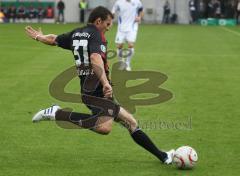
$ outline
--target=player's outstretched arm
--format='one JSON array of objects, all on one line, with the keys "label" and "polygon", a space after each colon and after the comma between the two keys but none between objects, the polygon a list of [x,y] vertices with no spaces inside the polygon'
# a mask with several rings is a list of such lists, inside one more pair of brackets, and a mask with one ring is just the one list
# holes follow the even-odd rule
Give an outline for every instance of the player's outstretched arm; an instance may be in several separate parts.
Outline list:
[{"label": "player's outstretched arm", "polygon": [[44,35],[41,30],[41,28],[40,28],[37,30],[34,29],[30,26],[26,26],[25,29],[26,34],[31,38],[37,41],[39,41],[45,44],[55,46],[56,44],[55,40],[56,40],[57,35],[53,34]]}]

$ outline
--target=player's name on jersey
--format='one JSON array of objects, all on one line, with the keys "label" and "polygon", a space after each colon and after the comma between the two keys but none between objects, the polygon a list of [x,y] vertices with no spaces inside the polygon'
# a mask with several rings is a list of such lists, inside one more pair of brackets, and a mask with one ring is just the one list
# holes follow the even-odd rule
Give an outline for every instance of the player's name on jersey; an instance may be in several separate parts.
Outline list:
[{"label": "player's name on jersey", "polygon": [[78,32],[76,33],[74,33],[72,37],[72,38],[77,37],[83,37],[90,38],[90,34],[85,32],[82,33]]},{"label": "player's name on jersey", "polygon": [[78,76],[83,76],[94,75],[94,73],[93,69],[84,69],[78,68],[77,71]]}]

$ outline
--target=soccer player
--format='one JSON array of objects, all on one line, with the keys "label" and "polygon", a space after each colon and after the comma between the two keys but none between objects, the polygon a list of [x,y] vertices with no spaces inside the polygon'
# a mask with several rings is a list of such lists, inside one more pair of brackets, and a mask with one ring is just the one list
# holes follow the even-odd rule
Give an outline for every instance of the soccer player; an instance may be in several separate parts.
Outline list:
[{"label": "soccer player", "polygon": [[197,11],[195,3],[195,0],[190,0],[189,3],[189,10],[191,18],[190,20],[190,24],[195,24],[197,19],[197,13],[196,15]]},{"label": "soccer player", "polygon": [[[127,71],[131,71],[131,60],[133,56],[134,52],[134,44],[136,40],[137,36],[138,28],[138,24],[140,23],[143,16],[143,8],[142,4],[140,0],[117,0],[114,5],[112,9],[112,13],[114,14],[118,13],[118,30],[116,36],[115,42],[117,46],[117,54],[120,62],[125,64],[123,64],[119,69],[124,69],[123,65]],[[128,50],[127,54],[123,54],[123,46],[126,41],[128,45]],[[126,60],[123,59],[124,55],[126,55]]]},{"label": "soccer player", "polygon": [[65,8],[65,4],[62,0],[58,0],[60,1],[57,3],[58,14],[57,21],[58,22],[64,23],[65,21],[64,12]]},{"label": "soccer player", "polygon": [[84,23],[85,21],[85,15],[88,5],[87,1],[86,0],[82,0],[79,2],[80,14],[80,23]]},{"label": "soccer player", "polygon": [[[155,156],[161,161],[166,164],[171,164],[174,153],[174,149],[168,152],[164,152],[158,149],[151,140],[138,126],[137,122],[133,116],[118,104],[114,102],[113,97],[112,87],[108,78],[109,70],[106,58],[107,57],[106,52],[107,44],[104,33],[109,30],[112,24],[113,15],[109,10],[101,6],[94,9],[91,13],[88,20],[88,25],[84,27],[75,29],[70,32],[59,35],[52,34],[44,35],[40,30],[36,30],[29,26],[25,28],[27,35],[35,40],[48,45],[57,46],[72,52],[75,60],[76,68],[80,78],[82,100],[92,112],[92,114],[87,114],[75,112],[71,112],[61,108],[56,105],[50,107],[44,110],[37,112],[33,117],[33,122],[37,122],[43,120],[48,120],[65,121],[70,122],[83,128],[87,128],[99,134],[108,134],[111,132],[113,121],[120,123],[128,129],[133,140]],[[91,86],[95,78],[97,79],[96,84]]]},{"label": "soccer player", "polygon": [[162,23],[164,24],[168,24],[170,20],[169,19],[170,14],[171,10],[170,8],[170,4],[168,0],[166,0],[163,8],[164,9]]}]

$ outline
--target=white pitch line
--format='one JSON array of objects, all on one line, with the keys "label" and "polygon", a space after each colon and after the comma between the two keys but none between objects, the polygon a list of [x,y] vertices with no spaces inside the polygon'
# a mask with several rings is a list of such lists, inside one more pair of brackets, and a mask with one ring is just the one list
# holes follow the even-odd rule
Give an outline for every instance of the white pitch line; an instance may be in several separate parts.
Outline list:
[{"label": "white pitch line", "polygon": [[228,32],[229,32],[238,36],[240,36],[240,33],[233,30],[231,30],[225,27],[222,27],[220,28]]}]

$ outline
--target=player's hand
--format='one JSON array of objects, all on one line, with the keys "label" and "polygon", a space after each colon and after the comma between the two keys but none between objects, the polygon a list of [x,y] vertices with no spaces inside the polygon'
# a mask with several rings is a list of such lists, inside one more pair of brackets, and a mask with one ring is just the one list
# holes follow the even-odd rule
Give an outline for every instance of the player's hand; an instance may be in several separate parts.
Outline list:
[{"label": "player's hand", "polygon": [[135,19],[135,22],[140,23],[141,23],[141,17],[137,16]]},{"label": "player's hand", "polygon": [[35,40],[37,40],[38,37],[44,34],[42,32],[41,29],[40,27],[38,30],[33,29],[31,26],[26,26],[25,29],[26,34],[31,38]]},{"label": "player's hand", "polygon": [[113,93],[112,90],[112,86],[108,83],[104,85],[103,84],[103,89],[104,97],[107,98],[111,98]]}]

